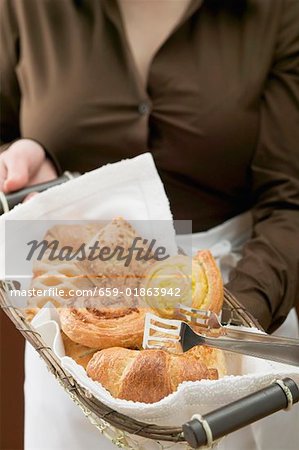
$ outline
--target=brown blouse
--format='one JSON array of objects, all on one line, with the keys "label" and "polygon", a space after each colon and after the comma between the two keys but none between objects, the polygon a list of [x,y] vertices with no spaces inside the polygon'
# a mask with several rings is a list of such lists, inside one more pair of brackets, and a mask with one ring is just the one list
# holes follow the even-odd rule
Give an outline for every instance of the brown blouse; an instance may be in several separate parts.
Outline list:
[{"label": "brown blouse", "polygon": [[244,256],[233,275],[229,287],[265,327],[273,329],[281,323],[299,295],[298,281],[299,263],[299,0],[193,0],[181,22],[156,53],[151,64],[146,91],[143,87],[127,43],[120,12],[116,0],[1,0],[1,108],[2,144],[22,136],[34,138],[56,157],[63,169],[87,171],[113,161],[151,151],[170,200],[175,219],[193,219],[193,231],[199,231],[212,227],[246,210],[253,208],[254,229],[252,238],[244,250]]}]

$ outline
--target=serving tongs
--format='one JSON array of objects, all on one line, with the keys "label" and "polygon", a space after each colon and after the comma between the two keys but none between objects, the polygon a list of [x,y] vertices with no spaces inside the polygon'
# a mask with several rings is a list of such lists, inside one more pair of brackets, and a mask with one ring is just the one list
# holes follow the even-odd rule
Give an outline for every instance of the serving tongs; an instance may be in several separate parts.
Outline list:
[{"label": "serving tongs", "polygon": [[170,351],[180,348],[184,353],[197,345],[203,345],[228,351],[242,354],[292,365],[299,366],[299,340],[240,330],[235,330],[231,327],[223,326],[216,314],[210,311],[199,310],[181,304],[177,306],[176,317],[182,318],[182,320],[161,318],[151,313],[147,313],[145,319],[145,326],[143,342],[143,348],[161,348]]}]

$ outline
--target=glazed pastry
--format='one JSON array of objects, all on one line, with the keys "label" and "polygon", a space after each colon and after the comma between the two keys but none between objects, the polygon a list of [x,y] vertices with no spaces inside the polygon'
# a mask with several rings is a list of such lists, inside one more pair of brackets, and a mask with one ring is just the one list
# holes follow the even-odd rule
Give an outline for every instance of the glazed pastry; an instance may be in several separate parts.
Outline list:
[{"label": "glazed pastry", "polygon": [[112,347],[140,348],[142,343],[144,327],[145,314],[148,310],[141,308],[125,308],[108,306],[110,307],[86,308],[63,308],[59,309],[61,325],[63,332],[72,340],[87,347],[101,349]]},{"label": "glazed pastry", "polygon": [[157,402],[177,390],[179,384],[185,381],[194,381],[204,379],[218,379],[218,374],[216,369],[208,369],[206,365],[198,359],[186,354],[178,355],[171,354],[162,350],[147,350],[137,351],[120,348],[110,348],[96,353],[87,365],[87,373],[93,380],[101,383],[114,397],[138,402],[149,403]]}]

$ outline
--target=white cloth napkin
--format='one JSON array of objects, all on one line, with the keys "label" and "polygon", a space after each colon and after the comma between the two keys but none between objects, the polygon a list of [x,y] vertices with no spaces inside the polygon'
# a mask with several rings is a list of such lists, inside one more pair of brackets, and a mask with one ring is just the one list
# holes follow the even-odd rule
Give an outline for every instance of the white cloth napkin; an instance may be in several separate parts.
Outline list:
[{"label": "white cloth napkin", "polygon": [[[146,153],[137,157],[110,164],[71,180],[64,184],[52,188],[34,197],[28,202],[18,205],[8,213],[0,217],[0,279],[5,279],[5,251],[17,256],[20,252],[20,242],[17,238],[19,234],[26,238],[41,239],[48,228],[54,224],[53,222],[87,220],[103,220],[108,221],[120,215],[127,220],[134,221],[134,225],[141,236],[145,238],[154,236],[158,244],[164,245],[170,254],[177,254],[175,235],[169,203],[163,186],[150,153]],[[13,225],[16,239],[5,243],[5,229],[10,226],[9,221],[19,221]]]}]

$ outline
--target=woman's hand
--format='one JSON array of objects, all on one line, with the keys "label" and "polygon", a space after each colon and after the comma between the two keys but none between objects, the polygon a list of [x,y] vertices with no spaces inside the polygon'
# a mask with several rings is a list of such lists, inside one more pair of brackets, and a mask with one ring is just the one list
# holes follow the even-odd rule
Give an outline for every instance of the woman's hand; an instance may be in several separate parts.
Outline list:
[{"label": "woman's hand", "polygon": [[46,154],[41,145],[34,141],[29,139],[21,139],[9,145],[11,146],[0,155],[0,190],[6,193],[12,192],[23,188],[32,185],[48,181],[57,177],[56,171],[51,161],[46,158]]}]

